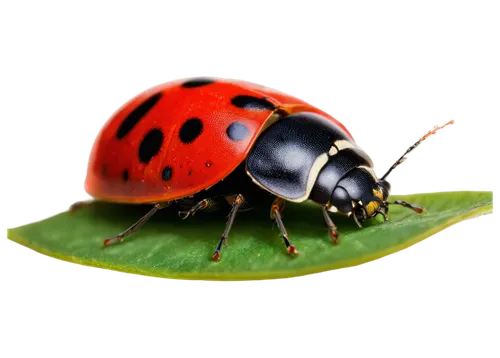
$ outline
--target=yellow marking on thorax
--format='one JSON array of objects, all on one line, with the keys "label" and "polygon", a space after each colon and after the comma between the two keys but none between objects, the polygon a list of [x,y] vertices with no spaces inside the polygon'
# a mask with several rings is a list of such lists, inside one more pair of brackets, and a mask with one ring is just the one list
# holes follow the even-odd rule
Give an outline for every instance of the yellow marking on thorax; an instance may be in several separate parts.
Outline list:
[{"label": "yellow marking on thorax", "polygon": [[375,201],[371,201],[365,206],[365,210],[366,210],[368,216],[372,216],[378,209],[380,207],[379,203]]},{"label": "yellow marking on thorax", "polygon": [[[365,210],[366,210],[368,216],[372,216],[380,207],[380,203],[377,201],[371,201],[365,206]],[[383,194],[381,190],[377,189],[373,189],[373,195],[381,200],[383,200]]]}]

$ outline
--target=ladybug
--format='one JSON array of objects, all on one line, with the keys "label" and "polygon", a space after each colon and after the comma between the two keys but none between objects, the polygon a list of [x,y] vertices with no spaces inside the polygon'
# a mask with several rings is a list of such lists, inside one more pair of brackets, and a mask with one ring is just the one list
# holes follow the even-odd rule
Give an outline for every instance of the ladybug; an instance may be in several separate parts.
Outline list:
[{"label": "ladybug", "polygon": [[285,202],[302,202],[310,200],[320,205],[333,243],[338,244],[338,233],[329,213],[338,212],[346,214],[362,228],[362,222],[379,214],[387,221],[388,204],[398,204],[422,214],[423,208],[403,201],[387,202],[391,186],[386,180],[390,172],[405,160],[405,156],[429,136],[453,121],[430,131],[406,151],[380,179],[374,173],[372,160],[356,143],[344,125],[328,114],[301,100],[270,88],[244,81],[213,78],[192,78],[168,82],[149,89],[132,99],[112,115],[98,135],[91,152],[85,185],[86,191],[96,199],[120,203],[153,204],[152,208],[146,215],[125,231],[104,241],[105,246],[120,241],[143,225],[158,211],[174,203],[179,209],[179,215],[184,218],[224,203],[230,207],[229,218],[211,259],[220,260],[222,246],[228,236],[238,212],[264,202],[269,202],[271,219],[277,223],[287,252],[296,256],[299,252],[289,239],[282,217]]}]

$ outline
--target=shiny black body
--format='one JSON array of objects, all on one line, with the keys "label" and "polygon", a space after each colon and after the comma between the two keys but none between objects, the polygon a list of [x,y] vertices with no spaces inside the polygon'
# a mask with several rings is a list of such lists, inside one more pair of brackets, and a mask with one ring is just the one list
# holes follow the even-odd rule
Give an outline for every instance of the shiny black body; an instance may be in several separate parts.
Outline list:
[{"label": "shiny black body", "polygon": [[361,150],[344,130],[329,120],[317,114],[305,112],[286,116],[270,126],[258,138],[247,158],[247,173],[261,187],[286,200],[300,202],[309,199],[321,205],[346,213],[351,212],[358,202],[367,203],[375,200],[373,192],[380,189],[377,178],[373,173],[371,160],[365,152]]}]

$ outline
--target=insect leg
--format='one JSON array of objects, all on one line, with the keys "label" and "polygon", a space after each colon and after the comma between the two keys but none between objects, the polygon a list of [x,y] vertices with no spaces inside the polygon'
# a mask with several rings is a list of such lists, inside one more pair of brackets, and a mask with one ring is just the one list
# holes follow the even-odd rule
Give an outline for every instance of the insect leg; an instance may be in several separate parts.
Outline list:
[{"label": "insect leg", "polygon": [[420,214],[424,211],[425,211],[425,208],[422,207],[414,204],[411,204],[401,200],[397,200],[393,202],[387,202],[388,205],[400,205],[404,207],[408,208]]},{"label": "insect leg", "polygon": [[273,203],[271,210],[271,218],[274,219],[278,226],[281,233],[281,237],[283,240],[288,253],[291,254],[297,255],[300,253],[293,244],[289,241],[287,232],[282,220],[281,214],[284,204],[284,200],[278,197]]},{"label": "insect leg", "polygon": [[185,219],[192,215],[194,215],[197,211],[201,210],[205,210],[213,205],[213,201],[209,199],[204,199],[199,202],[190,208],[189,210],[179,211],[178,214],[182,219]]},{"label": "insect leg", "polygon": [[351,215],[350,215],[353,219],[356,224],[359,228],[363,228],[363,225],[362,225],[354,212],[351,212]]},{"label": "insect leg", "polygon": [[220,259],[221,253],[220,253],[223,244],[226,240],[228,236],[234,222],[235,217],[238,210],[245,200],[243,195],[239,194],[234,197],[231,209],[225,229],[217,246],[217,247],[212,256],[212,260],[217,261]]},{"label": "insect leg", "polygon": [[125,237],[129,235],[134,232],[145,224],[157,211],[162,209],[168,206],[171,202],[165,202],[163,203],[159,203],[155,204],[151,210],[125,231],[113,237],[104,240],[104,246],[108,246],[118,241],[121,243]]},{"label": "insect leg", "polygon": [[332,239],[332,244],[333,244],[337,245],[339,242],[338,237],[338,233],[336,229],[337,229],[330,216],[326,208],[327,207],[322,206],[322,210],[325,221],[329,229],[329,232]]}]

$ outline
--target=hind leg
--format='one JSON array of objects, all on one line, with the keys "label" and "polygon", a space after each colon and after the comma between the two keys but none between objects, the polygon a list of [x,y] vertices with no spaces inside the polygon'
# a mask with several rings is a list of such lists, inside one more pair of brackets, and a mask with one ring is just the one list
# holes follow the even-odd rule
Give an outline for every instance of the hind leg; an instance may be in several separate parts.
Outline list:
[{"label": "hind leg", "polygon": [[145,224],[157,211],[162,209],[170,205],[170,202],[166,202],[160,203],[155,204],[151,210],[125,231],[113,237],[104,240],[104,246],[108,246],[116,242],[123,242],[123,239],[137,230]]}]

